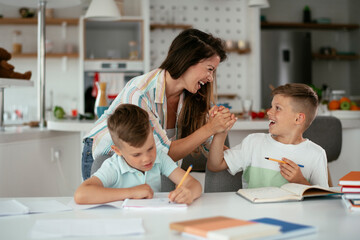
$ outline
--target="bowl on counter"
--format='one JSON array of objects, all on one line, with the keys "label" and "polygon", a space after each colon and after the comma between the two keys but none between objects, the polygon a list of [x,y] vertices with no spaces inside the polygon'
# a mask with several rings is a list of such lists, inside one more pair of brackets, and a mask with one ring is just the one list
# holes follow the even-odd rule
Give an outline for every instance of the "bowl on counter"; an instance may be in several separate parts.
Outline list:
[{"label": "bowl on counter", "polygon": [[334,116],[340,119],[360,119],[360,111],[343,110],[330,110],[330,115]]}]

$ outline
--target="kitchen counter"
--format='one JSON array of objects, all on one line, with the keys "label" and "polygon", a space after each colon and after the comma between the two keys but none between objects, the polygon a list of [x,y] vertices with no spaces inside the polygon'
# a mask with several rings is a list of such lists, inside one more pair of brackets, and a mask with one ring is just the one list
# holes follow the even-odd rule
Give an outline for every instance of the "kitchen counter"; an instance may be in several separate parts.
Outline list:
[{"label": "kitchen counter", "polygon": [[84,132],[86,133],[90,131],[94,126],[95,120],[75,120],[67,119],[61,120],[53,119],[55,120],[51,120],[47,121],[47,128],[51,130],[61,131],[80,132]]},{"label": "kitchen counter", "polygon": [[47,128],[31,127],[27,126],[23,126],[19,125],[21,126],[10,126],[12,127],[7,126],[2,130],[4,131],[0,131],[0,144],[6,144],[20,142],[29,141],[33,141],[37,139],[51,138],[64,136],[68,136],[71,134],[65,132],[53,131]]},{"label": "kitchen counter", "polygon": [[[65,119],[67,120],[52,120],[48,121],[48,129],[52,130],[63,131],[82,131],[87,132],[91,130],[94,125],[95,120],[71,120]],[[268,124],[269,124],[268,120],[260,119],[254,120],[237,120],[233,127],[230,131],[249,130],[268,130]],[[342,124],[343,129],[356,128],[360,128],[360,119],[340,119]]]}]

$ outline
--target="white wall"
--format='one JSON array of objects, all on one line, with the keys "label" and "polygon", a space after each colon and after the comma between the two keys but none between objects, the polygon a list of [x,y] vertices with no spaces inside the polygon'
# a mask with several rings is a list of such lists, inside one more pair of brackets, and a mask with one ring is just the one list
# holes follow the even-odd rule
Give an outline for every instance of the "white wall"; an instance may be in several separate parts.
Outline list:
[{"label": "white wall", "polygon": [[[181,1],[171,0],[150,0],[150,22],[166,24],[172,21],[178,24],[186,24],[225,40],[232,40],[234,41],[243,40],[249,43],[251,50],[251,54],[240,55],[236,53],[228,53],[228,59],[224,62],[220,64],[217,70],[217,90],[219,94],[238,94],[234,100],[228,99],[219,99],[221,103],[228,102],[233,107],[232,112],[242,112],[241,101],[242,98],[254,98],[254,109],[258,110],[260,100],[259,93],[260,72],[259,47],[259,9],[249,9],[247,0],[229,0],[225,1],[217,0],[185,0]],[[181,29],[156,29],[150,32],[150,56],[152,69],[158,67],[166,57],[168,49],[172,41],[181,31]]]},{"label": "white wall", "polygon": [[[307,4],[310,7],[312,20],[323,17],[331,18],[332,23],[360,23],[358,15],[359,5],[358,1],[348,0],[269,0],[270,8],[263,9],[260,14],[265,15],[268,22],[302,22],[302,11]],[[332,61],[314,60],[312,66],[313,72],[312,76],[314,85],[321,88],[324,83],[333,89],[342,89],[346,90],[347,94],[360,95],[360,88],[354,86],[354,72],[359,72],[358,64],[355,68],[353,65],[358,63],[358,61]],[[312,46],[313,52],[318,52],[321,46],[329,46],[343,52],[352,51],[359,53],[359,45],[351,41],[359,42],[359,37],[358,30],[349,32],[338,30],[312,30]],[[356,87],[359,90],[355,91]]]}]

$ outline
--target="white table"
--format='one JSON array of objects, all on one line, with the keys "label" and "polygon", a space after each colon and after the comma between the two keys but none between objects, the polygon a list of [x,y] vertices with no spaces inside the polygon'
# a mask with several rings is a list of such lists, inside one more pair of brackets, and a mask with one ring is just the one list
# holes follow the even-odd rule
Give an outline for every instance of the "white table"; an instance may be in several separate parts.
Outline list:
[{"label": "white table", "polygon": [[[266,204],[253,204],[236,195],[235,193],[207,193],[198,199],[184,211],[136,210],[127,210],[105,207],[89,210],[73,211],[53,213],[0,217],[0,239],[29,239],[28,235],[36,220],[41,219],[85,219],[94,218],[98,219],[105,218],[143,218],[146,234],[141,236],[123,237],[102,237],[98,238],[86,237],[88,239],[152,239],[156,240],[169,239],[187,239],[169,230],[169,223],[176,221],[188,220],[198,218],[222,215],[246,220],[263,217],[271,217],[302,224],[312,225],[318,227],[318,233],[300,238],[303,239],[347,239],[359,239],[360,233],[360,213],[349,213],[340,199],[324,198],[308,199],[301,202],[270,203]],[[68,203],[71,198],[54,198],[64,203]],[[82,240],[85,238],[78,238]]]}]

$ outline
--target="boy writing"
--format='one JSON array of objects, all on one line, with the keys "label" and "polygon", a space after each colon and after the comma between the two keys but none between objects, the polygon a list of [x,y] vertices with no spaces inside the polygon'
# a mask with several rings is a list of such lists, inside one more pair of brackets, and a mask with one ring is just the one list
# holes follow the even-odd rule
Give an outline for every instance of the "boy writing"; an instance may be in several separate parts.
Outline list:
[{"label": "boy writing", "polygon": [[[108,126],[111,137],[114,143],[111,147],[115,154],[104,162],[101,167],[93,176],[82,183],[75,192],[74,198],[76,203],[81,204],[92,204],[123,200],[127,198],[139,199],[146,198],[152,198],[154,191],[160,191],[161,181],[161,174],[165,175],[176,184],[180,182],[185,173],[167,154],[161,151],[156,151],[156,147],[149,119],[148,113],[136,105],[126,104],[121,104],[108,119]],[[169,199],[174,202],[190,204],[195,199],[201,196],[202,189],[201,184],[194,178],[188,175],[182,185],[169,193]]]},{"label": "boy writing", "polygon": [[[207,166],[210,171],[220,171],[226,169],[233,175],[240,171],[243,171],[242,182],[243,180],[243,188],[254,188],[270,186],[278,187],[288,182],[309,185],[319,185],[324,187],[328,187],[327,173],[327,161],[325,151],[318,145],[303,137],[303,133],[311,124],[317,113],[318,97],[311,87],[304,84],[293,83],[284,85],[274,89],[272,93],[273,97],[271,109],[267,112],[269,120],[269,134],[263,133],[257,133],[248,135],[240,144],[230,149],[223,151],[223,147],[227,132],[218,133],[214,137],[211,146]],[[267,157],[284,161],[286,163],[279,163],[264,159]],[[301,169],[297,164],[305,166]]]}]

